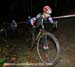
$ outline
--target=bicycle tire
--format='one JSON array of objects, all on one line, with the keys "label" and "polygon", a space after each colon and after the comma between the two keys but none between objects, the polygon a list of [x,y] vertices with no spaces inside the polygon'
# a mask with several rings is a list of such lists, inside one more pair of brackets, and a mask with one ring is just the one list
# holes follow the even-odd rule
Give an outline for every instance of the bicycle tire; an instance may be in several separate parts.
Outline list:
[{"label": "bicycle tire", "polygon": [[54,66],[59,62],[60,58],[60,51],[59,42],[55,36],[51,33],[47,32],[44,32],[39,38],[37,42],[37,52],[39,59],[40,57],[41,62],[44,62],[42,63],[47,64],[46,60],[45,62],[44,60],[40,54],[40,53],[39,49],[40,51],[39,46],[39,42],[42,37],[46,35],[47,35],[54,41],[56,48],[56,56],[53,62],[48,62],[49,64],[49,66]]}]

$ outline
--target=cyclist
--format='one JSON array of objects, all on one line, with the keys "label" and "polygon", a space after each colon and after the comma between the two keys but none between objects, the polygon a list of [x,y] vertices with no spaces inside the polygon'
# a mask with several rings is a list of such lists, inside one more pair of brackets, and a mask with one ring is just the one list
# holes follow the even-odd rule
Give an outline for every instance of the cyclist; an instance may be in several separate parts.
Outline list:
[{"label": "cyclist", "polygon": [[16,29],[17,28],[17,24],[15,20],[12,20],[11,27],[12,29]]},{"label": "cyclist", "polygon": [[[37,16],[30,19],[30,23],[33,28],[38,28],[41,24],[43,22],[48,22],[52,24],[53,24],[54,28],[55,27],[57,26],[57,22],[54,22],[51,16],[52,12],[52,10],[50,6],[44,6],[43,9],[43,13],[39,13]],[[49,49],[47,48],[49,47],[44,45],[43,48],[45,49]],[[34,37],[34,34],[33,35]]]},{"label": "cyclist", "polygon": [[30,21],[31,26],[35,28],[35,27],[39,27],[39,25],[43,22],[48,22],[54,25],[55,27],[57,24],[57,22],[54,22],[51,16],[52,12],[52,10],[50,6],[44,6],[43,9],[43,13],[39,13],[36,17],[31,18]]}]

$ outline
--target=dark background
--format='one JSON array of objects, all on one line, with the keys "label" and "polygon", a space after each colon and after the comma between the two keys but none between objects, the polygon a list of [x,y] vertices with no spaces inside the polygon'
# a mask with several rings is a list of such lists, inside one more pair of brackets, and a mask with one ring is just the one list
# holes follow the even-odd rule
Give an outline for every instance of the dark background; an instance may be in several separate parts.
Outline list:
[{"label": "dark background", "polygon": [[19,21],[24,20],[28,17],[27,16],[31,15],[29,16],[34,16],[40,12],[42,12],[42,7],[45,5],[50,5],[52,7],[53,11],[52,16],[56,16],[63,15],[66,13],[71,12],[72,13],[75,9],[75,0],[0,0],[0,21],[7,21],[13,19],[18,20]]}]

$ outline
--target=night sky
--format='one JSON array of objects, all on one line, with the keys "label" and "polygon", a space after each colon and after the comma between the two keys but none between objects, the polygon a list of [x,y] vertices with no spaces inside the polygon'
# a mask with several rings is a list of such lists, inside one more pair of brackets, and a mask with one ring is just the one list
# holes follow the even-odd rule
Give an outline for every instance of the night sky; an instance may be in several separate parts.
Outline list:
[{"label": "night sky", "polygon": [[25,19],[27,16],[32,15],[30,16],[35,16],[37,13],[42,12],[42,7],[45,5],[50,5],[51,6],[53,10],[53,15],[52,13],[53,16],[58,15],[64,15],[62,13],[66,10],[75,10],[75,0],[0,0],[0,20],[4,20],[15,19]]}]

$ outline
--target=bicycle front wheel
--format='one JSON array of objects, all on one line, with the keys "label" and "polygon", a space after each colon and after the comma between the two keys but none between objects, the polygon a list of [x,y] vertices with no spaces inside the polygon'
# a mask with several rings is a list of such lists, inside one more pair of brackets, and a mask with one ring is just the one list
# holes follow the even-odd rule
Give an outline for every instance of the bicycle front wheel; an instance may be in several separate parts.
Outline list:
[{"label": "bicycle front wheel", "polygon": [[43,63],[47,65],[52,66],[56,65],[59,60],[60,56],[60,52],[59,43],[57,39],[53,34],[46,32],[42,34],[39,38],[37,44],[37,52],[38,56]]}]

